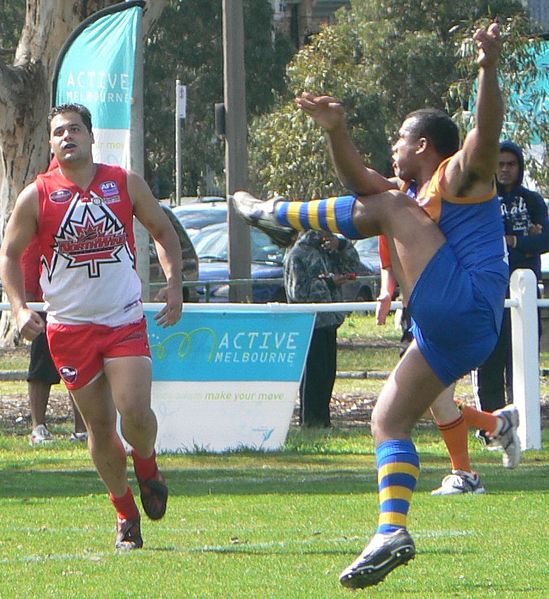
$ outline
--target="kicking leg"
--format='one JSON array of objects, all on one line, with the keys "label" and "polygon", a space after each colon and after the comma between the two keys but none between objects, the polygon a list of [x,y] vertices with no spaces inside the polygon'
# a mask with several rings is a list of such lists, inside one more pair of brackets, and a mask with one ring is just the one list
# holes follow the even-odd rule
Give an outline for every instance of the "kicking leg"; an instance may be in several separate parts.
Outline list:
[{"label": "kicking leg", "polygon": [[438,226],[434,223],[421,207],[404,193],[396,191],[388,191],[380,194],[356,198],[352,196],[344,196],[307,202],[293,202],[280,199],[262,202],[246,192],[237,192],[234,197],[234,206],[245,221],[268,232],[281,227],[292,227],[286,230],[304,230],[308,229],[325,230],[351,238],[364,238],[382,234],[386,235],[390,245],[392,265],[404,296],[408,297],[418,278],[436,252],[445,242],[445,238]]}]

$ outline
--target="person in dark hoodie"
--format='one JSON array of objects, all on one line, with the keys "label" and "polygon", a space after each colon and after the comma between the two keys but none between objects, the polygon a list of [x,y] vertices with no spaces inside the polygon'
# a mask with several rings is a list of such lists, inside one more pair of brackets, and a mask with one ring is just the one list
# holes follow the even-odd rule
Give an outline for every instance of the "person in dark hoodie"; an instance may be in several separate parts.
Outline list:
[{"label": "person in dark hoodie", "polygon": [[[308,231],[301,234],[286,256],[284,278],[287,297],[290,303],[327,303],[344,301],[341,288],[344,283],[354,278],[355,272],[363,270],[358,253],[351,242],[327,232]],[[331,423],[330,418],[330,402],[336,376],[337,338],[337,329],[343,323],[345,316],[343,312],[319,312],[316,316],[315,324],[300,389],[300,424],[305,427],[329,427]]]},{"label": "person in dark hoodie", "polygon": [[[539,280],[541,276],[541,255],[549,250],[549,224],[547,207],[541,195],[527,188],[522,184],[524,173],[524,157],[521,148],[511,141],[505,141],[500,144],[500,155],[497,172],[497,189],[500,202],[505,231],[505,239],[509,256],[509,274],[518,269],[531,269]],[[512,357],[510,311],[506,308],[500,335],[496,347],[485,363],[473,373],[473,379],[477,401],[483,411],[492,412],[503,407],[508,403],[513,403],[512,386]]]}]

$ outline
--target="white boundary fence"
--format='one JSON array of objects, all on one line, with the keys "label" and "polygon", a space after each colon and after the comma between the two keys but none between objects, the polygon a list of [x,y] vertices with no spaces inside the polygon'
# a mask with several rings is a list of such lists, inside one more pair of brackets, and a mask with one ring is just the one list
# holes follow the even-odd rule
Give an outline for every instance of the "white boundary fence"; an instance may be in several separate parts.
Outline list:
[{"label": "white boundary fence", "polygon": [[542,443],[540,393],[539,377],[538,328],[538,312],[537,307],[549,307],[549,300],[537,300],[537,281],[533,271],[520,269],[512,273],[510,288],[510,299],[505,303],[511,306],[511,317],[513,356],[513,401],[519,412],[520,421],[519,430],[519,436],[522,449],[542,449]]},{"label": "white boundary fence", "polygon": [[[541,416],[539,374],[538,335],[538,307],[549,307],[549,300],[537,300],[537,283],[534,273],[529,270],[517,270],[511,275],[510,299],[506,300],[505,306],[511,308],[513,355],[513,395],[520,417],[519,436],[523,450],[542,448]],[[375,311],[376,302],[344,302],[328,304],[293,304],[271,303],[265,304],[217,303],[184,304],[183,312],[205,311],[226,312],[240,312],[248,310],[272,313],[304,312],[355,311]],[[164,304],[146,303],[145,308],[151,311],[158,311]],[[38,310],[44,306],[39,303],[32,303],[28,306]],[[391,306],[394,310],[402,306],[401,302],[393,302]],[[11,305],[1,302],[0,309],[9,310]]]}]

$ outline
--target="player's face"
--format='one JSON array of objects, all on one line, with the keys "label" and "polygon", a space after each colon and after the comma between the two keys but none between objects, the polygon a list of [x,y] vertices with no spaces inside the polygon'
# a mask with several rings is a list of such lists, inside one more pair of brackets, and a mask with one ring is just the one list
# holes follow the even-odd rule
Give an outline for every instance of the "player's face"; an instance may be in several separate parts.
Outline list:
[{"label": "player's face", "polygon": [[512,152],[504,151],[500,153],[497,172],[497,179],[499,183],[507,187],[512,187],[518,184],[520,167],[517,156]]},{"label": "player's face", "polygon": [[412,120],[407,118],[403,123],[399,131],[397,140],[392,147],[392,152],[393,164],[395,175],[404,181],[408,181],[414,179],[416,174],[418,150],[420,147],[419,141],[412,132]]},{"label": "player's face", "polygon": [[94,140],[92,133],[88,131],[79,114],[71,112],[57,114],[51,121],[50,146],[53,153],[61,164],[91,159],[91,146]]}]

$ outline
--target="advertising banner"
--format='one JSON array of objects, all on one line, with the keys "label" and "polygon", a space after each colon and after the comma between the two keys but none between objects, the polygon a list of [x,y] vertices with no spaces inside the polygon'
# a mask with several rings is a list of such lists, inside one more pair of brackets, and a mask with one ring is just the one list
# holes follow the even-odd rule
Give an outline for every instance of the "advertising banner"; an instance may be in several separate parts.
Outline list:
[{"label": "advertising banner", "polygon": [[224,313],[220,312],[184,312],[178,325],[164,329],[156,325],[153,313],[147,313],[153,368],[152,405],[158,419],[157,452],[204,450],[218,452],[246,447],[267,450],[278,449],[284,444],[294,409],[314,324],[314,314],[275,314],[248,311]]},{"label": "advertising banner", "polygon": [[118,4],[97,13],[82,23],[65,44],[57,64],[54,79],[54,104],[77,103],[85,105],[91,111],[95,140],[93,148],[94,162],[117,164],[125,168],[130,168],[130,135],[132,104],[134,100],[134,78],[136,57],[137,37],[144,1]]}]

